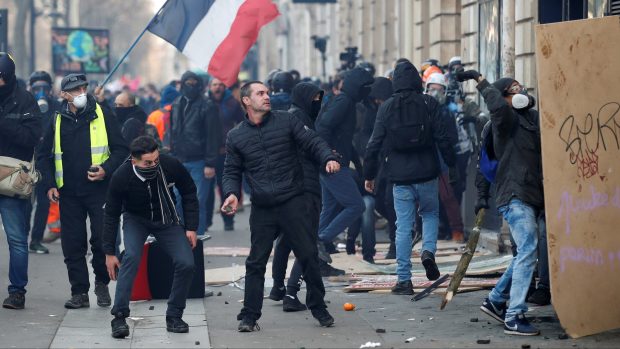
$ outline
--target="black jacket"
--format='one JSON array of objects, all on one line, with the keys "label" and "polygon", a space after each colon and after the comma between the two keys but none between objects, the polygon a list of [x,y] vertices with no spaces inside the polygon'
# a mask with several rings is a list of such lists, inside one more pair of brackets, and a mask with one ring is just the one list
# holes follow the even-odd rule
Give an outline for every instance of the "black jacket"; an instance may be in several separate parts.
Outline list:
[{"label": "black jacket", "polygon": [[[119,167],[112,177],[108,190],[105,207],[103,241],[103,249],[105,254],[111,255],[115,254],[116,237],[118,229],[119,219],[122,212],[129,213],[154,222],[162,222],[162,215],[160,201],[156,189],[157,179],[142,181],[135,173],[132,163],[128,160]],[[185,229],[191,231],[195,231],[198,225],[199,215],[196,187],[190,175],[183,165],[177,159],[161,153],[160,158],[160,164],[169,184],[174,184],[181,195],[182,199]],[[174,191],[170,188],[170,192],[173,202],[176,202]]]},{"label": "black jacket", "polygon": [[279,205],[296,196],[304,193],[303,172],[298,152],[299,148],[311,154],[317,163],[325,165],[329,160],[337,160],[330,148],[319,136],[290,113],[281,111],[274,111],[265,115],[262,123],[257,125],[246,119],[228,133],[226,144],[227,153],[225,162],[223,180],[223,191],[226,197],[234,193],[239,199],[242,175],[245,171],[245,177],[251,188],[251,200],[254,205],[269,207]]},{"label": "black jacket", "polygon": [[[88,180],[87,172],[92,163],[90,147],[90,122],[97,118],[96,111],[96,102],[93,96],[88,95],[87,106],[76,115],[69,110],[68,102],[64,101],[61,106],[60,116],[61,120],[61,148],[63,152],[63,176],[64,184],[60,191],[69,195],[87,195],[91,193],[101,193],[106,191],[109,180],[117,168],[127,159],[129,151],[114,114],[105,102],[100,104],[104,117],[108,140],[110,156],[101,166],[106,172],[105,180],[92,182]],[[54,144],[55,122],[47,129],[37,155],[38,163],[47,190],[56,186],[55,177],[55,169],[53,149]]]},{"label": "black jacket", "polygon": [[429,122],[432,129],[432,134],[436,147],[408,152],[395,151],[388,145],[385,149],[387,153],[387,169],[390,181],[396,184],[411,184],[424,182],[437,178],[440,173],[440,165],[437,152],[437,147],[447,166],[453,166],[455,162],[455,155],[453,147],[453,141],[446,129],[444,121],[440,114],[440,105],[434,98],[421,94],[421,80],[417,71],[411,63],[401,63],[395,68],[393,85],[395,92],[401,94],[392,96],[380,106],[372,135],[366,150],[364,175],[367,180],[372,180],[376,178],[380,163],[378,156],[383,146],[384,141],[389,142],[388,126],[390,119],[397,112],[396,108],[397,98],[403,98],[403,103],[411,103],[415,100],[424,99],[429,113]]},{"label": "black jacket", "polygon": [[32,159],[35,148],[39,142],[42,132],[40,110],[33,96],[23,88],[19,88],[15,82],[13,91],[4,100],[0,101],[0,156],[11,157],[30,162]]},{"label": "black jacket", "polygon": [[[316,95],[323,92],[315,85],[311,83],[307,83],[303,82],[296,85],[293,90],[291,95],[292,105],[289,111],[292,115],[296,117],[308,128],[315,130],[314,124],[317,115],[312,115],[312,110],[313,100]],[[304,184],[304,191],[321,197],[321,186],[319,180],[320,165],[311,154],[300,150],[300,156],[303,168]]]},{"label": "black jacket", "polygon": [[[178,158],[182,162],[186,162],[204,160],[207,167],[215,167],[222,141],[222,128],[219,116],[219,110],[216,104],[202,94],[190,101],[187,97],[182,95],[176,98],[172,105],[170,120],[170,130],[167,135],[170,139],[171,154]],[[197,80],[201,79],[196,76]]]},{"label": "black jacket", "polygon": [[508,204],[513,197],[541,210],[544,206],[543,180],[539,121],[538,111],[531,109],[518,111],[512,108],[503,97],[501,92],[484,79],[477,87],[482,95],[491,114],[491,122],[494,152],[498,160],[498,166],[495,180],[496,184],[496,203],[498,207]]},{"label": "black jacket", "polygon": [[327,103],[319,115],[316,124],[317,133],[329,144],[332,149],[337,151],[342,157],[340,160],[342,166],[348,167],[351,160],[353,144],[353,138],[356,126],[356,104],[366,97],[370,91],[370,85],[374,82],[372,77],[366,70],[359,68],[355,68],[347,73],[344,79],[342,92]]}]

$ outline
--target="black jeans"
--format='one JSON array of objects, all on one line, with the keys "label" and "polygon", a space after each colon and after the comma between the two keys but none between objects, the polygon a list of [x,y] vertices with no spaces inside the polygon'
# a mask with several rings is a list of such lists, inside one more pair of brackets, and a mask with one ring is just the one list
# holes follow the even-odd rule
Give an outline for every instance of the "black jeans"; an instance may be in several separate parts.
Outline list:
[{"label": "black jeans", "polygon": [[[35,187],[36,207],[34,211],[34,216],[31,231],[31,242],[41,242],[43,237],[46,226],[49,213],[50,203],[49,199],[47,196],[46,186],[42,183],[40,183]],[[30,224],[30,221],[27,222]]]},{"label": "black jeans", "polygon": [[306,212],[307,206],[303,195],[299,195],[278,206],[270,207],[262,207],[253,205],[250,218],[251,244],[250,254],[246,261],[246,268],[244,306],[238,316],[238,321],[247,316],[255,320],[260,319],[263,301],[264,285],[264,276],[267,262],[275,240],[279,235],[283,235],[283,241],[291,247],[302,268],[302,273],[307,284],[306,304],[310,310],[327,308],[324,301],[325,290],[319,269],[318,249],[316,245],[317,237],[316,232],[311,231],[305,222],[307,221]]},{"label": "black jeans", "polygon": [[149,234],[153,234],[164,251],[171,257],[174,267],[174,276],[167,309],[166,316],[181,317],[185,308],[187,296],[193,279],[194,267],[194,259],[190,244],[186,237],[184,229],[178,224],[163,225],[125,212],[123,219],[123,236],[125,251],[118,274],[114,304],[111,313],[115,315],[122,312],[125,317],[129,316],[129,304],[132,288],[142,256],[143,246]]},{"label": "black jeans", "polygon": [[377,212],[383,216],[388,222],[388,232],[391,243],[395,243],[396,225],[396,213],[394,207],[393,191],[392,189],[393,185],[384,175],[378,180],[375,205]]},{"label": "black jeans", "polygon": [[[61,192],[59,205],[60,209],[60,219],[62,230],[61,246],[63,251],[64,259],[68,272],[72,295],[87,293],[90,287],[88,270],[86,262],[86,254],[89,241],[92,253],[92,264],[96,281],[108,284],[110,280],[105,263],[105,256],[102,250],[103,208],[105,201],[105,192],[93,193],[83,196],[72,196]],[[88,234],[86,224],[87,215],[90,220],[91,234],[90,240],[87,241]]]},{"label": "black jeans", "polygon": [[[287,268],[288,258],[292,250],[289,244],[283,241],[282,236],[277,239],[272,265],[272,275],[274,282],[274,287],[279,287],[283,286]],[[306,205],[306,213],[303,223],[306,224],[310,232],[315,235],[315,239],[318,239],[318,227],[321,208],[321,198],[317,195],[309,193],[305,193],[304,198]],[[300,289],[303,278],[303,271],[300,263],[297,258],[293,265],[287,284],[287,293],[294,296]]]}]

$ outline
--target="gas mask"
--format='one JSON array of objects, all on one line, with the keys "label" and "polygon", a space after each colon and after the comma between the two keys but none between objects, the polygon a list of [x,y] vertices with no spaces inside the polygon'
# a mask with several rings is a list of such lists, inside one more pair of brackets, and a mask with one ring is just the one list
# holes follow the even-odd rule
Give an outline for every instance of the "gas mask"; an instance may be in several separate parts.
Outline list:
[{"label": "gas mask", "polygon": [[427,89],[427,90],[426,94],[431,96],[435,98],[439,103],[440,104],[444,104],[444,103],[446,99],[446,95],[440,91],[435,89]]},{"label": "gas mask", "polygon": [[535,106],[536,101],[535,101],[534,97],[530,96],[525,90],[520,93],[516,94],[513,95],[512,100],[512,105],[514,109],[519,110],[529,109]]},{"label": "gas mask", "polygon": [[45,82],[36,82],[32,87],[32,94],[33,94],[41,112],[42,113],[46,113],[49,109],[48,96],[51,90],[51,86]]},{"label": "gas mask", "polygon": [[76,108],[80,109],[84,108],[87,104],[87,95],[86,93],[82,93],[82,94],[73,97],[73,101],[72,103]]}]

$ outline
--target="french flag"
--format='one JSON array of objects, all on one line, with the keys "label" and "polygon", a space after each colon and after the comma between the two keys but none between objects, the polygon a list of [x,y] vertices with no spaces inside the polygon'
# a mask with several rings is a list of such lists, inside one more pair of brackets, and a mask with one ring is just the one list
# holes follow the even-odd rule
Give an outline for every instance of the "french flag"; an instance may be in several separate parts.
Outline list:
[{"label": "french flag", "polygon": [[168,0],[162,7],[148,27],[149,31],[173,45],[191,60],[202,67],[210,74],[230,86],[235,83],[242,63],[250,48],[256,41],[261,27],[273,20],[279,15],[278,7],[270,0]]}]

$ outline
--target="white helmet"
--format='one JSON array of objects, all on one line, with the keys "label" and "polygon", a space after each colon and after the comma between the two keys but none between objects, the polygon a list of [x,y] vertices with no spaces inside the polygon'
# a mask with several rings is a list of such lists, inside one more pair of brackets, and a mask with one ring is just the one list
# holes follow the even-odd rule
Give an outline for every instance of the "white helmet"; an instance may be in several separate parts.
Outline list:
[{"label": "white helmet", "polygon": [[434,73],[429,76],[429,77],[426,82],[426,87],[427,89],[429,84],[437,84],[442,85],[446,90],[448,86],[445,77],[443,74],[439,73]]}]

